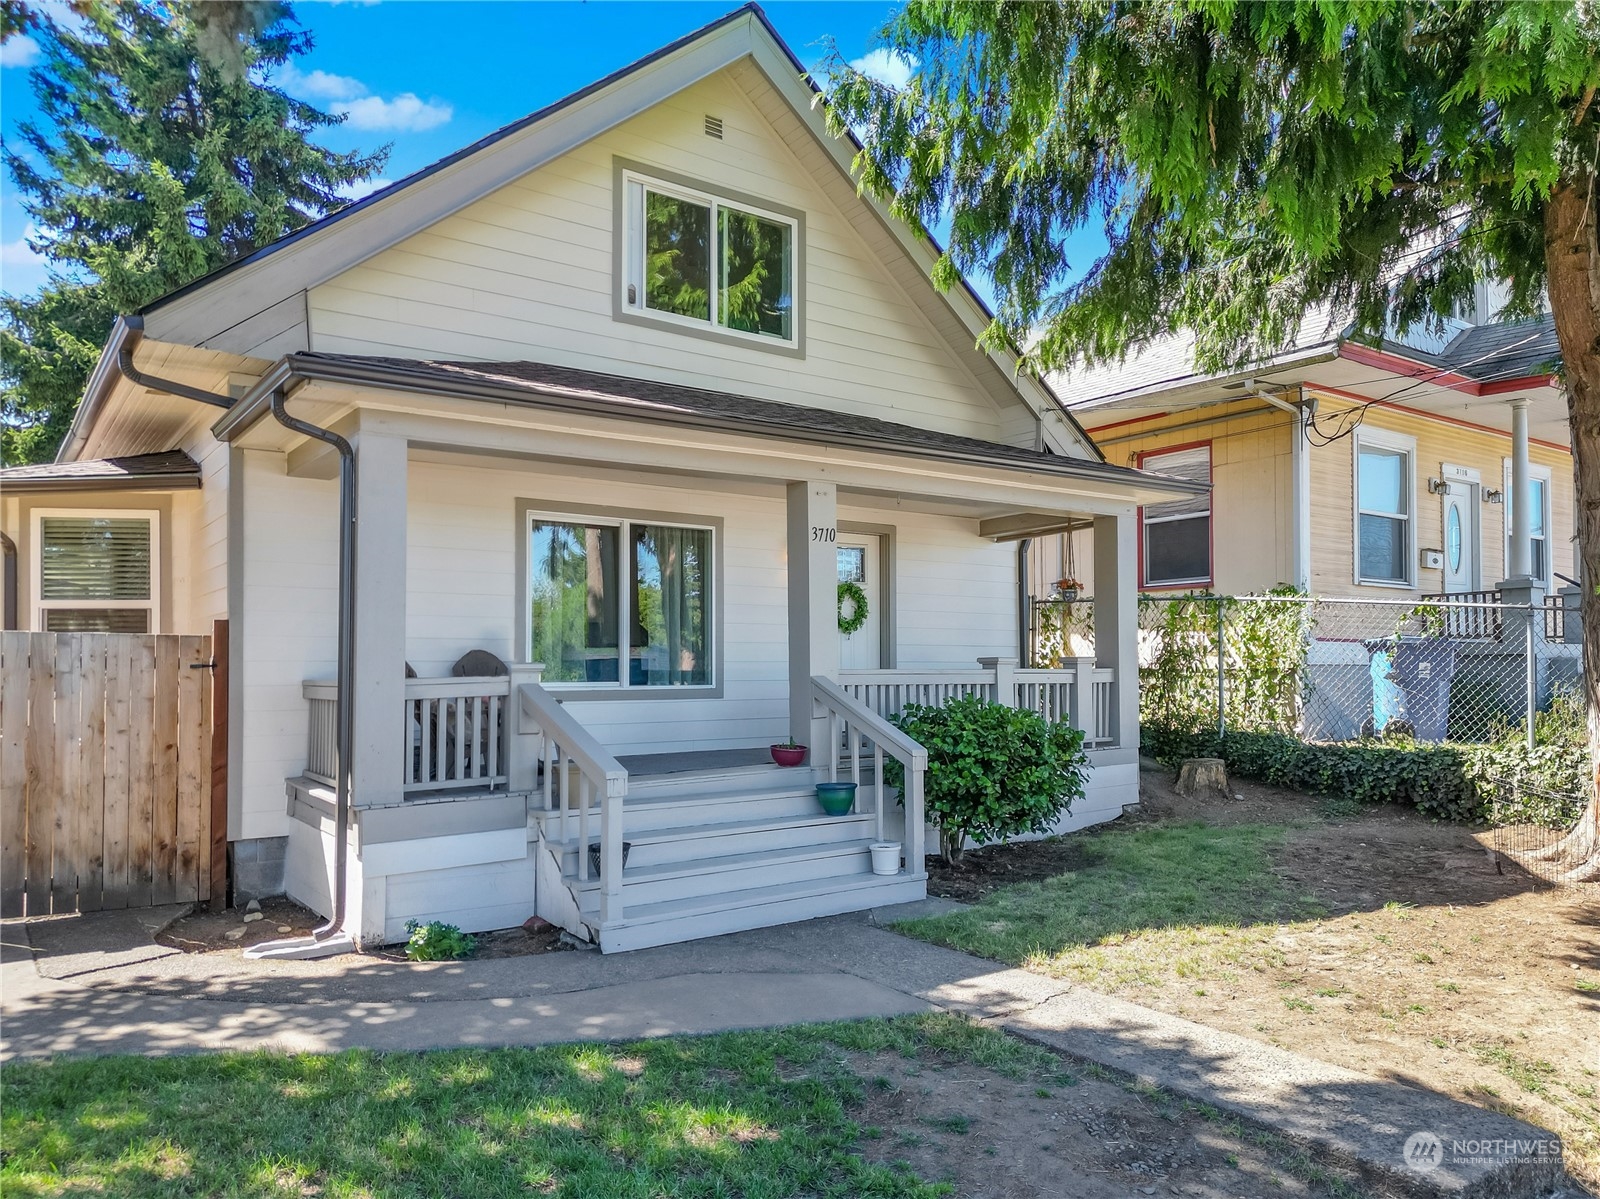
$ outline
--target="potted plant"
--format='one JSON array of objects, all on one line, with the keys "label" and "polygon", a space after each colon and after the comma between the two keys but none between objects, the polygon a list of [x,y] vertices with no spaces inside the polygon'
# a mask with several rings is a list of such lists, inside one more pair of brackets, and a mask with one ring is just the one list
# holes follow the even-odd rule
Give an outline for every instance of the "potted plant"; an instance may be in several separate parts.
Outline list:
[{"label": "potted plant", "polygon": [[1069,601],[1076,600],[1082,585],[1074,578],[1069,577],[1057,581],[1055,586],[1058,599]]},{"label": "potted plant", "polygon": [[857,784],[853,782],[823,782],[816,785],[816,794],[819,804],[827,816],[842,816],[850,813],[854,806]]},{"label": "potted plant", "polygon": [[775,764],[784,767],[795,767],[800,765],[804,762],[807,752],[807,747],[796,742],[791,739],[770,745],[770,753]]}]

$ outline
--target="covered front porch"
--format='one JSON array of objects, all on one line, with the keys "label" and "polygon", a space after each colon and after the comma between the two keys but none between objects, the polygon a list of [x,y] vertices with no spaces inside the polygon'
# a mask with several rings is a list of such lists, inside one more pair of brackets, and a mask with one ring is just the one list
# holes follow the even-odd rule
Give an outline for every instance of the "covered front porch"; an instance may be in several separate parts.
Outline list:
[{"label": "covered front porch", "polygon": [[[372,396],[319,413],[353,444],[358,496],[347,926],[368,942],[398,940],[407,920],[445,919],[469,929],[503,927],[537,913],[612,951],[913,899],[924,893],[923,750],[888,721],[906,704],[975,693],[1084,727],[1093,765],[1089,795],[1067,818],[1073,826],[1113,817],[1137,798],[1134,652],[1133,520],[1140,476],[1121,471],[1080,481],[992,464],[922,459],[872,445],[819,447],[802,436],[677,430],[569,413],[513,413],[517,420],[459,420],[420,397]],[[242,520],[277,524],[293,508],[304,565],[247,593],[242,680],[242,708],[282,712],[284,733],[247,742],[243,826],[267,824],[264,795],[275,761],[280,813],[287,779],[289,893],[324,912],[332,908],[338,688],[331,678],[338,595],[330,545],[338,528],[332,457],[264,422],[240,438]],[[1017,540],[1068,521],[1096,531],[1098,655],[1051,671],[1018,668],[1027,598],[1019,586]],[[267,601],[274,585],[294,595],[302,668],[292,687],[270,654],[287,646]],[[873,619],[850,633],[840,631],[840,581],[865,583]],[[841,817],[821,814],[813,789],[829,779],[859,783],[853,808]],[[811,748],[804,767],[781,769],[765,758],[767,746],[790,738]],[[873,874],[871,846],[898,843],[898,871]],[[903,765],[904,794],[886,783],[885,760]],[[243,568],[264,575],[280,564],[256,560]]]}]

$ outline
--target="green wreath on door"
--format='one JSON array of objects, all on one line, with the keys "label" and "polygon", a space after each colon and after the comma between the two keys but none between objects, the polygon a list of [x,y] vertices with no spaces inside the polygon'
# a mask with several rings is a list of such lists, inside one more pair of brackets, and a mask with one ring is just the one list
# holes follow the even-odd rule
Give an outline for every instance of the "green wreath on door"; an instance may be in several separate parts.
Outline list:
[{"label": "green wreath on door", "polygon": [[[868,619],[869,607],[867,596],[861,585],[853,581],[839,582],[837,596],[838,608],[837,619],[839,631],[843,634],[850,635],[861,629]],[[850,606],[850,615],[846,616],[846,606],[847,600]]]}]

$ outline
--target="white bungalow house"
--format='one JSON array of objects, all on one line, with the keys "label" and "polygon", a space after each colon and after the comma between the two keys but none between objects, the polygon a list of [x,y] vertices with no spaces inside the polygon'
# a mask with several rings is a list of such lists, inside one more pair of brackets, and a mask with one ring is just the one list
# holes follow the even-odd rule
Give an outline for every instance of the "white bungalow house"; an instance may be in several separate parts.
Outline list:
[{"label": "white bungalow house", "polygon": [[[1136,511],[1201,487],[1106,463],[1052,391],[1017,372],[1013,357],[974,348],[988,315],[969,291],[930,286],[931,242],[855,191],[850,146],[828,136],[800,64],[750,5],[575,94],[120,321],[55,465],[0,474],[3,523],[20,565],[12,595],[22,627],[192,632],[229,621],[228,832],[238,895],[285,890],[367,942],[395,941],[411,917],[495,929],[538,913],[613,951],[918,898],[925,890],[922,750],[883,719],[906,702],[974,691],[1076,722],[1087,731],[1093,772],[1070,826],[1111,818],[1137,797]],[[1047,671],[1017,669],[1027,607],[1018,543],[1068,526],[1093,528],[1099,656]],[[121,556],[92,594],[52,589],[61,554]],[[822,815],[813,784],[832,776],[862,783],[850,815]],[[840,580],[859,582],[868,600],[864,626],[840,633]],[[777,768],[766,747],[790,736],[812,748],[806,767]],[[870,844],[902,843],[898,873],[872,874]],[[904,801],[882,783],[886,757],[906,765]]]}]

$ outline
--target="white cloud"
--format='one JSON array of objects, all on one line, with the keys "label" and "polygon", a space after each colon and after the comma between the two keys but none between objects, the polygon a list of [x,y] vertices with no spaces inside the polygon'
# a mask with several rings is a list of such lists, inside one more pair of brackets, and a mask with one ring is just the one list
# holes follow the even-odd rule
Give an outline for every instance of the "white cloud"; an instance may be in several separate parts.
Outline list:
[{"label": "white cloud", "polygon": [[306,101],[324,104],[332,111],[346,116],[350,127],[365,130],[425,131],[447,123],[453,117],[453,106],[437,99],[425,101],[414,93],[406,92],[389,99],[370,94],[370,89],[359,79],[318,70],[303,73],[291,64],[284,64],[277,73],[274,81],[286,92]]},{"label": "white cloud", "polygon": [[29,223],[20,237],[13,241],[0,243],[0,289],[13,296],[27,294],[35,290],[48,279],[48,261],[33,250],[28,241],[38,233],[35,224]]},{"label": "white cloud", "polygon": [[340,190],[340,194],[348,200],[353,202],[384,188],[389,186],[394,180],[381,177],[347,184]]},{"label": "white cloud", "polygon": [[39,58],[41,53],[38,43],[28,35],[18,34],[0,44],[0,68],[25,67],[33,65]]},{"label": "white cloud", "polygon": [[849,62],[851,68],[895,90],[904,89],[918,64],[915,58],[903,56],[887,48],[879,48]]}]

